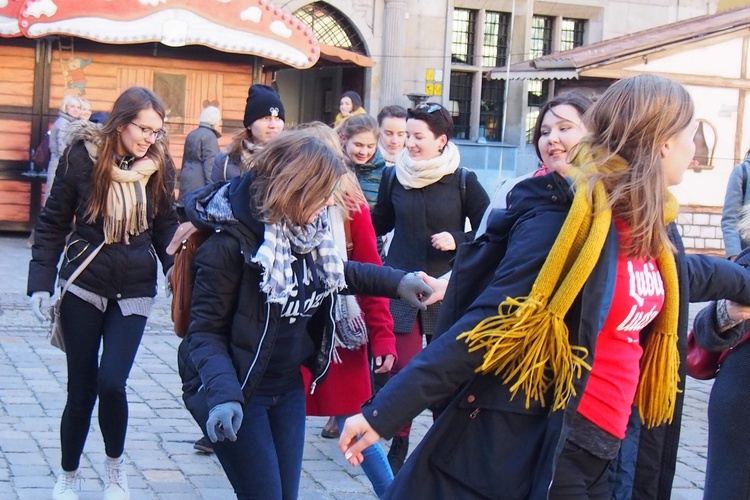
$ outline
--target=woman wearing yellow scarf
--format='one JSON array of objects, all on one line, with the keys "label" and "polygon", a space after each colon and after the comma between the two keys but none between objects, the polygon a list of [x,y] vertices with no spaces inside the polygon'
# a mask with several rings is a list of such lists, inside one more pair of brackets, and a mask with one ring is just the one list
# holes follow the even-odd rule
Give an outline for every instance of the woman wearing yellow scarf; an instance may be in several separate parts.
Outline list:
[{"label": "woman wearing yellow scarf", "polygon": [[452,326],[420,354],[347,424],[341,434],[340,447],[351,464],[362,462],[361,450],[381,437],[391,437],[401,425],[438,400],[455,395],[452,402],[399,472],[384,498],[592,498],[669,498],[675,466],[685,374],[681,361],[684,356],[689,302],[725,298],[750,304],[750,274],[729,261],[696,255],[686,256],[674,222],[679,206],[666,188],[679,183],[693,158],[695,125],[692,100],[683,86],[658,76],[642,75],[615,82],[583,117],[590,134],[581,142],[568,180],[555,173],[522,181],[508,194],[507,210],[492,212],[486,235],[459,250],[443,306]]}]

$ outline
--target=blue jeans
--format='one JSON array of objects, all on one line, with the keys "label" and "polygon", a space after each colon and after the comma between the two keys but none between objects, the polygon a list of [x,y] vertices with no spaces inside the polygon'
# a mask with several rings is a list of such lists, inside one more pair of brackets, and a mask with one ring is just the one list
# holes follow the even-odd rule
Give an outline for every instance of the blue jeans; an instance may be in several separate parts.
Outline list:
[{"label": "blue jeans", "polygon": [[[370,481],[377,496],[382,497],[386,490],[393,480],[394,476],[384,451],[380,443],[376,442],[375,444],[367,448],[363,452],[364,460],[361,464],[363,470]],[[348,416],[336,416],[336,421],[339,429],[343,429],[345,421]]]},{"label": "blue jeans", "polygon": [[277,396],[252,396],[244,408],[243,420],[235,442],[225,440],[213,444],[214,451],[219,459],[228,478],[234,489],[238,499],[293,500],[297,498],[301,473],[305,430],[305,390],[301,387]]}]

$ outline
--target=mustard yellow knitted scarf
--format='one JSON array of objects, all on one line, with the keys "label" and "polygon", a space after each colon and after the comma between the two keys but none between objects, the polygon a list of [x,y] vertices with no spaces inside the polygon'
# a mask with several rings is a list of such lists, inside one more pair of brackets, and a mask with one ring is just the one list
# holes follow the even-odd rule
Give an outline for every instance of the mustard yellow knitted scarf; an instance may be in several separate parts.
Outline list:
[{"label": "mustard yellow knitted scarf", "polygon": [[[582,289],[598,260],[610,227],[612,214],[607,205],[607,195],[601,182],[595,183],[590,203],[587,182],[575,180],[575,195],[570,211],[528,297],[509,297],[498,306],[498,315],[486,318],[473,329],[458,336],[469,345],[469,351],[485,350],[482,364],[475,371],[501,377],[503,384],[509,385],[512,399],[521,390],[525,393],[527,409],[532,399],[546,406],[545,395],[553,388],[551,411],[564,409],[570,398],[576,395],[573,378],[580,378],[584,369],[592,369],[586,360],[589,354],[586,348],[571,345],[565,315]],[[679,294],[675,259],[669,248],[663,248],[656,261],[665,286],[665,303],[644,346],[639,384],[635,400],[643,423],[650,427],[672,422],[679,382],[678,368],[680,363],[677,342]],[[667,224],[676,218],[678,210],[677,200],[669,193],[665,216]],[[605,168],[627,168],[627,163],[619,157],[610,160]],[[573,168],[571,178],[580,178],[579,171]]]}]

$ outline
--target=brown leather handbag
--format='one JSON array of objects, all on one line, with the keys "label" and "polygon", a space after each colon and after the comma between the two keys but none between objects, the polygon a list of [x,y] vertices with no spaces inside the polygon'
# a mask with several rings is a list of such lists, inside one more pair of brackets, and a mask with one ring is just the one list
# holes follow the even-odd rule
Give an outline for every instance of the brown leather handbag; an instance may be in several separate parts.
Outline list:
[{"label": "brown leather handbag", "polygon": [[171,276],[171,289],[173,294],[171,308],[171,314],[174,325],[175,334],[181,338],[185,336],[190,325],[191,319],[190,309],[191,305],[193,285],[193,264],[195,253],[200,245],[210,236],[211,232],[196,231],[183,240],[175,255],[174,264]]}]

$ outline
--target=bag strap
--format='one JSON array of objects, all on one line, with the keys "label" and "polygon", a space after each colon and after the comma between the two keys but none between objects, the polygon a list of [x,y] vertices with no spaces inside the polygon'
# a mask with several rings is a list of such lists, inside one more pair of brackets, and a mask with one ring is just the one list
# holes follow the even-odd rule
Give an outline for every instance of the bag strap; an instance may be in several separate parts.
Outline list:
[{"label": "bag strap", "polygon": [[225,183],[228,179],[227,178],[227,171],[229,158],[228,154],[225,158],[224,166],[223,171],[223,179]]},{"label": "bag strap", "polygon": [[746,194],[747,188],[747,170],[748,160],[746,157],[746,159],[742,164],[741,166],[742,170],[742,202],[744,205],[745,201]]},{"label": "bag strap", "polygon": [[97,246],[94,250],[77,268],[66,282],[61,292],[60,301],[67,291],[69,286],[74,282],[85,269],[93,260],[105,244],[103,241],[99,246]]},{"label": "bag strap", "polygon": [[462,214],[464,214],[466,210],[467,173],[469,171],[465,168],[460,166],[460,195],[462,211]]},{"label": "bag strap", "polygon": [[346,247],[347,259],[351,261],[351,257],[354,247],[353,240],[351,234],[351,220],[344,218],[344,227],[346,243]]}]

